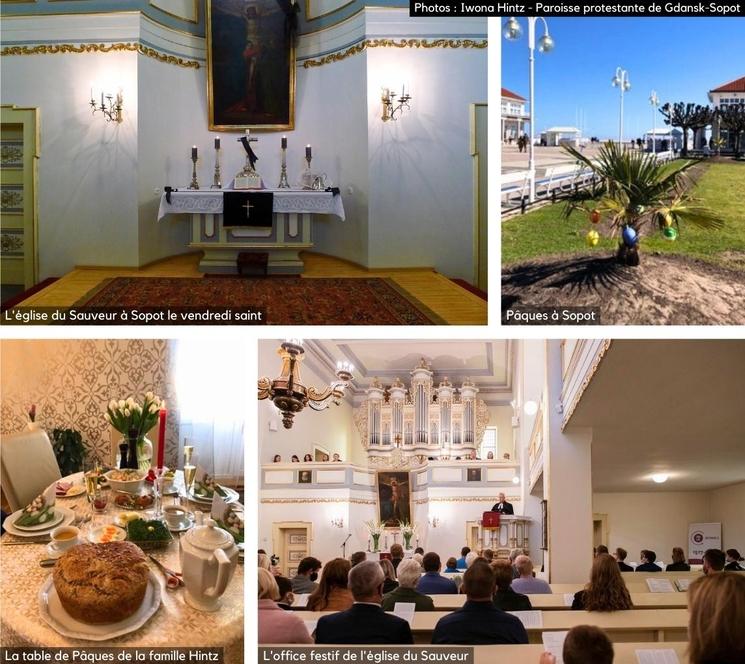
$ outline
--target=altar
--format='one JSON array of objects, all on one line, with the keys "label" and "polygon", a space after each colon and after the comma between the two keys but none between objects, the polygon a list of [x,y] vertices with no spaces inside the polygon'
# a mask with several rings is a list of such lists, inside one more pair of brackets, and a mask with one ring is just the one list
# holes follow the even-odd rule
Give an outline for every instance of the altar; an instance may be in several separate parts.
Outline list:
[{"label": "altar", "polygon": [[188,247],[202,250],[204,254],[199,265],[200,271],[214,273],[232,273],[236,271],[238,255],[244,252],[268,253],[268,274],[297,274],[303,272],[304,266],[299,252],[313,247],[313,223],[317,218],[332,215],[344,222],[345,216],[341,195],[326,191],[279,189],[263,189],[258,191],[273,194],[273,222],[271,227],[233,226],[227,228],[222,224],[223,194],[231,190],[206,189],[202,190],[186,190],[170,191],[170,203],[165,192],[161,197],[158,215],[158,222],[171,213],[191,215],[191,239]]}]

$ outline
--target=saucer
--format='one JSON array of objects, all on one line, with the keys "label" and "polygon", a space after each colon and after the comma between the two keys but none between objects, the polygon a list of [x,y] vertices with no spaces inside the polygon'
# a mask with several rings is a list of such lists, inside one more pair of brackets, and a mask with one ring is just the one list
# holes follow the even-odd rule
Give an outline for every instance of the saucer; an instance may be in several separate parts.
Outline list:
[{"label": "saucer", "polygon": [[48,553],[49,558],[53,559],[57,559],[63,555],[69,549],[61,550],[57,548],[53,542],[49,542],[46,547],[47,555]]},{"label": "saucer", "polygon": [[194,522],[193,513],[188,512],[180,519],[178,526],[171,526],[168,522],[164,520],[164,522],[169,531],[174,532],[182,532],[186,531],[190,529],[194,526]]}]

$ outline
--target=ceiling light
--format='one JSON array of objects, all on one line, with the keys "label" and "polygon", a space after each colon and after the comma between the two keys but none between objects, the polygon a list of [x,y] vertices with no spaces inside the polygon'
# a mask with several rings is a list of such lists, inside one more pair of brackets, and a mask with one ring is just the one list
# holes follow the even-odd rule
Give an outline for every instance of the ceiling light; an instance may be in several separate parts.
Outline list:
[{"label": "ceiling light", "polygon": [[666,482],[668,479],[668,474],[662,473],[656,473],[658,474],[653,474],[651,477],[654,482],[660,484]]},{"label": "ceiling light", "polygon": [[525,402],[523,407],[526,414],[531,416],[536,414],[538,410],[538,404],[534,401],[530,400]]},{"label": "ceiling light", "polygon": [[512,479],[512,483],[516,485],[520,483],[520,479],[516,474]]}]

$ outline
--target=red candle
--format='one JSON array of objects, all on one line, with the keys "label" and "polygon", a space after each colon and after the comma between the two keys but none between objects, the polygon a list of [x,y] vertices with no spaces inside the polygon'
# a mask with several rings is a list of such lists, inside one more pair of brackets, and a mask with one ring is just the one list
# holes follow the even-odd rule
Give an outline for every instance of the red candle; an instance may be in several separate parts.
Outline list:
[{"label": "red candle", "polygon": [[159,434],[158,443],[157,464],[157,468],[163,468],[164,464],[165,440],[165,431],[167,410],[161,409],[159,412]]}]

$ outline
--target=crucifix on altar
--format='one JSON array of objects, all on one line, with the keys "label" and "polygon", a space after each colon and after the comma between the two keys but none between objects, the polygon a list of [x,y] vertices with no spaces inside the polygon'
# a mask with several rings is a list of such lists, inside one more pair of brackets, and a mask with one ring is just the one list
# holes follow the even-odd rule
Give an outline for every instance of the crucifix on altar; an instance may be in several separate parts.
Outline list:
[{"label": "crucifix on altar", "polygon": [[246,153],[246,161],[244,167],[235,177],[233,189],[263,189],[263,182],[261,176],[256,172],[255,165],[258,159],[251,146],[251,143],[258,143],[258,138],[251,137],[250,133],[250,129],[245,129],[245,135],[237,139],[243,146]]}]

